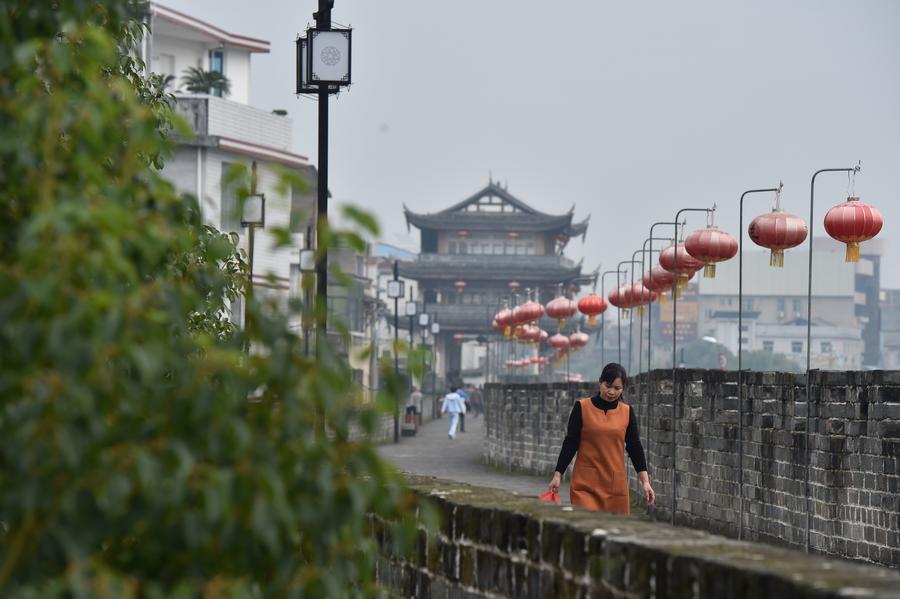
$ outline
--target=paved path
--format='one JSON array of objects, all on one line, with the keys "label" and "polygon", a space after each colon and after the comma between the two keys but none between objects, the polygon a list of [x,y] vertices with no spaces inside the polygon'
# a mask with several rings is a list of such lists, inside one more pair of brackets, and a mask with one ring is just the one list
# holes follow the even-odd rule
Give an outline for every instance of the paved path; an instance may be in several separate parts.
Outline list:
[{"label": "paved path", "polygon": [[[502,489],[521,495],[535,496],[546,491],[552,472],[542,477],[508,473],[483,464],[481,460],[484,437],[484,416],[475,418],[470,414],[466,416],[466,432],[457,434],[455,439],[449,439],[447,433],[448,417],[426,423],[414,437],[402,437],[399,444],[387,443],[379,448],[381,455],[393,462],[400,470],[413,474],[425,475],[482,486]],[[564,504],[568,504],[569,494],[568,483],[564,481],[560,494]]]}]

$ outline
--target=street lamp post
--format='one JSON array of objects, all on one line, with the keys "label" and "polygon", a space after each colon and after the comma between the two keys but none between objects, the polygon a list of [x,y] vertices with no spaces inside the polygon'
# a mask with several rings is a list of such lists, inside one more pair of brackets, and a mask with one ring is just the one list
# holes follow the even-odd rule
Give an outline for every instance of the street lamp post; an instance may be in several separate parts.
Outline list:
[{"label": "street lamp post", "polygon": [[[398,262],[396,259],[393,264],[393,279],[387,282],[387,293],[388,297],[394,300],[394,346],[393,348],[395,375],[399,377],[399,337],[398,333],[399,329],[398,319],[399,315],[399,298],[404,297],[404,281],[399,280],[399,273]],[[394,442],[399,444],[399,395],[395,399],[394,426]]]},{"label": "street lamp post", "polygon": [[742,324],[743,308],[742,273],[743,239],[744,235],[743,222],[743,210],[744,200],[747,195],[759,193],[780,193],[783,185],[779,184],[779,188],[754,189],[746,191],[740,196],[739,207],[739,228],[738,232],[739,248],[739,268],[738,285],[739,289],[738,308],[738,330],[739,334],[737,351],[738,363],[737,387],[738,391],[738,481],[739,503],[738,540],[742,539],[743,533],[744,498],[743,489],[743,416],[744,412],[743,408],[744,396],[742,385]]},{"label": "street lamp post", "polygon": [[[639,264],[640,262],[633,259],[631,260],[624,260],[619,263],[617,268],[621,269],[623,264],[627,264],[631,265],[632,269],[632,284],[633,282],[633,266],[635,263]],[[619,355],[618,357],[620,365],[622,363],[621,354],[621,317],[619,320]],[[629,355],[631,351],[630,337],[629,338]],[[629,357],[629,373],[630,371],[630,355]],[[629,331],[629,337],[631,334],[631,328]],[[617,282],[619,281],[619,277],[617,275]],[[619,288],[621,288],[621,283],[619,283]],[[628,271],[622,271],[627,274]],[[621,309],[620,311],[620,317],[621,315]]]},{"label": "street lamp post", "polygon": [[810,230],[808,236],[809,244],[807,314],[806,367],[806,416],[805,439],[805,460],[806,464],[805,473],[806,530],[805,549],[808,554],[810,547],[811,499],[810,487],[811,453],[810,449],[811,397],[810,373],[811,367],[811,330],[812,312],[811,307],[813,268],[813,229],[815,181],[819,174],[827,172],[844,172],[856,174],[862,169],[858,163],[855,167],[845,168],[835,168],[821,169],[812,174],[810,189],[810,205],[809,224]]},{"label": "street lamp post", "polygon": [[[601,367],[606,366],[605,357],[605,342],[604,338],[605,334],[605,310],[601,315],[600,333],[601,355]],[[602,273],[600,277],[601,281],[601,297],[606,301],[605,290],[605,277],[609,274],[617,274],[617,279],[620,272],[617,270],[609,270]]]},{"label": "street lamp post", "polygon": [[[420,391],[424,392],[425,362],[425,346],[429,332],[429,314],[424,311],[424,302],[423,305],[423,311],[418,316],[420,330],[422,350],[422,374],[420,378]],[[419,413],[421,417],[424,413],[420,400]]]},{"label": "street lamp post", "polygon": [[[677,410],[676,375],[677,363],[676,359],[677,351],[677,298],[678,294],[674,289],[677,285],[678,271],[678,223],[682,213],[689,212],[703,212],[709,214],[713,210],[708,208],[683,208],[678,211],[674,219],[674,267],[673,272],[675,280],[672,296],[673,302],[673,336],[672,341],[673,345],[672,356],[672,406],[671,410],[672,432],[672,466],[671,497],[672,501],[671,508],[671,525],[675,524],[676,507],[677,469]],[[684,224],[681,229],[684,231]]]},{"label": "street lamp post", "polygon": [[251,306],[253,295],[255,228],[265,226],[265,195],[257,193],[257,164],[254,160],[251,168],[250,193],[244,200],[242,208],[241,225],[248,229],[248,254],[249,272],[244,310],[245,317],[244,327],[245,331],[245,351],[249,353],[250,347],[252,316],[252,310],[248,310]]},{"label": "street lamp post", "polygon": [[[318,134],[317,209],[317,245],[326,239],[328,219],[328,123],[329,95],[336,93],[343,87],[351,85],[351,30],[333,30],[331,16],[334,0],[318,0],[318,11],[313,14],[317,28],[308,30],[306,37],[297,39],[296,94],[316,94],[318,98]],[[316,262],[316,293],[318,325],[321,331],[317,338],[317,354],[327,329],[327,247],[320,246]]]},{"label": "street lamp post", "polygon": [[307,312],[311,311],[309,294],[306,285],[303,284],[302,277],[313,275],[316,271],[315,251],[312,248],[311,231],[311,227],[307,227],[304,248],[299,251],[299,267],[301,274],[301,286],[303,294],[304,308],[304,312],[301,316],[301,324],[303,328],[304,340],[304,355],[309,356],[309,337],[311,326],[314,321]]},{"label": "street lamp post", "polygon": [[[405,314],[409,320],[409,355],[412,356],[412,351],[414,348],[414,333],[415,319],[417,312],[417,305],[413,297],[412,285],[409,290],[409,299],[405,305]],[[413,378],[411,366],[408,359],[408,364],[407,368],[409,380],[409,391],[411,392],[413,384]]]},{"label": "street lamp post", "polygon": [[440,332],[440,325],[437,321],[437,315],[433,313],[431,327],[432,339],[432,387],[433,393],[432,418],[440,418],[440,414],[437,408],[436,370],[437,366],[436,355],[437,337]]}]

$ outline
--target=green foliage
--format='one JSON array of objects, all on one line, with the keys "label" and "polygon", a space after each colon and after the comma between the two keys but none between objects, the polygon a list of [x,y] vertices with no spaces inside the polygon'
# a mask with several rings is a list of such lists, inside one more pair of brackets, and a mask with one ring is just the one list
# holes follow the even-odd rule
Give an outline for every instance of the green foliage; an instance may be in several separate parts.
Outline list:
[{"label": "green foliage", "polygon": [[208,71],[195,67],[188,67],[184,72],[182,79],[186,90],[193,93],[210,93],[211,90],[217,90],[224,94],[228,94],[230,90],[230,80],[223,74],[216,71]]},{"label": "green foliage", "polygon": [[[0,224],[0,440],[0,595],[17,597],[370,596],[380,594],[372,579],[375,548],[366,527],[366,512],[400,523],[393,537],[402,545],[413,537],[416,508],[425,522],[433,521],[426,506],[416,506],[399,478],[353,430],[371,434],[394,399],[385,392],[372,405],[360,405],[349,367],[323,339],[318,359],[304,358],[302,341],[288,330],[285,316],[262,302],[249,301],[253,353],[242,352],[247,339],[224,318],[226,302],[241,292],[248,268],[232,237],[198,223],[196,202],[179,196],[155,171],[172,147],[164,134],[175,127],[161,80],[141,78],[142,63],[128,51],[141,32],[137,21],[145,7],[122,0],[45,3],[20,0],[0,13]],[[402,383],[388,378],[388,390]]]}]

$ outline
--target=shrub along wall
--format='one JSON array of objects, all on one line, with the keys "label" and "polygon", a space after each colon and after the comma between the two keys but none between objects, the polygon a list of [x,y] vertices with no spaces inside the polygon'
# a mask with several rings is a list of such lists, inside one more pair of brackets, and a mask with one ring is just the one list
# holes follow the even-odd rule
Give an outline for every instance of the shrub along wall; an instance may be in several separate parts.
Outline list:
[{"label": "shrub along wall", "polygon": [[423,599],[490,598],[604,598],[779,599],[844,597],[853,596],[879,598],[896,597],[900,582],[900,573],[890,569],[807,555],[800,551],[747,542],[640,519],[567,508],[497,490],[415,476],[409,480],[414,493],[431,498],[438,508],[441,527],[430,536],[421,530],[415,550],[409,555],[397,551],[384,523],[372,517],[372,530],[380,549],[375,578],[399,596]]},{"label": "shrub along wall", "polygon": [[[675,523],[717,533],[805,548],[808,536],[811,551],[899,566],[900,554],[900,372],[815,372],[811,373],[810,431],[807,437],[806,377],[787,373],[744,373],[743,426],[743,493],[739,493],[739,409],[736,372],[679,369],[673,387],[671,370],[660,371],[638,376],[627,390],[627,401],[636,409],[653,484],[658,496],[653,518],[670,522],[672,511],[672,404],[674,391],[677,427]],[[486,392],[486,424],[485,461],[499,467],[549,476],[554,468],[573,401],[596,392],[596,383],[585,385],[488,385]],[[806,440],[811,450],[809,530],[807,534]],[[628,464],[633,494],[638,488],[634,472]],[[743,527],[738,525],[743,495]]]}]

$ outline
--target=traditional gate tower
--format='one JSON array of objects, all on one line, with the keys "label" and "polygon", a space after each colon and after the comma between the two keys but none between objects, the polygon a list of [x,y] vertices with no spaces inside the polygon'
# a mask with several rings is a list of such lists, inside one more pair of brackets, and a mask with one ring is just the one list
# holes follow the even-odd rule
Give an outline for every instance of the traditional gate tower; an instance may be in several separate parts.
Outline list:
[{"label": "traditional gate tower", "polygon": [[554,297],[559,284],[576,289],[589,278],[581,275],[581,264],[564,257],[563,251],[571,238],[586,235],[588,220],[573,222],[574,206],[567,213],[556,215],[540,212],[510,194],[505,186],[491,180],[486,187],[459,203],[437,213],[419,214],[404,207],[408,227],[413,225],[421,231],[421,252],[415,261],[401,266],[401,275],[418,281],[426,312],[436,316],[442,330],[435,341],[444,363],[439,366],[450,383],[459,382],[462,373],[462,341],[491,334],[491,318],[516,293],[522,296],[527,289],[537,289],[542,303]]}]

